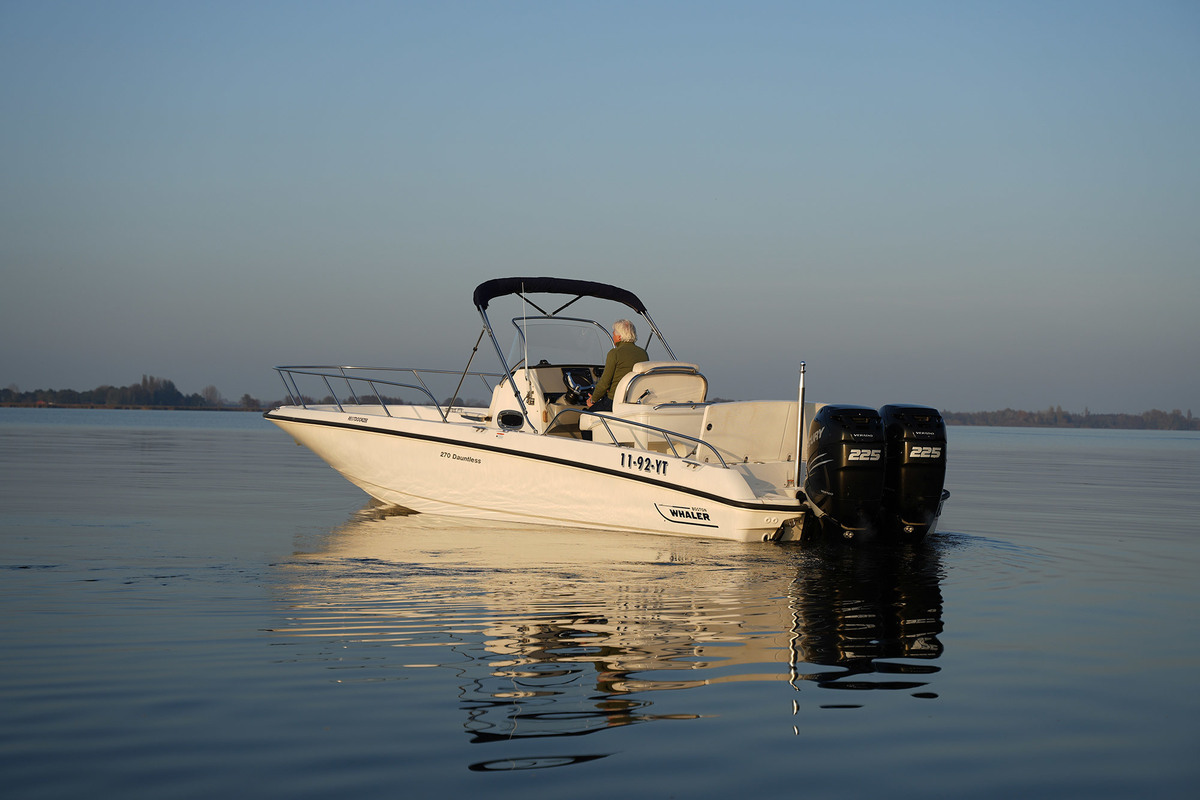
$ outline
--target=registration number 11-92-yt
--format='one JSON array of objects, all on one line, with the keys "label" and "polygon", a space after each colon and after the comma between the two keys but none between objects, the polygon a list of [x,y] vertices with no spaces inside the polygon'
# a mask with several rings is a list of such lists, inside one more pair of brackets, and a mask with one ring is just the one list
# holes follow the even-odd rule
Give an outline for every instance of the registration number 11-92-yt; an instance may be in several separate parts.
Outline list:
[{"label": "registration number 11-92-yt", "polygon": [[641,455],[636,456],[632,454],[623,452],[621,455],[621,466],[635,471],[651,473],[659,475],[665,475],[667,471],[668,461],[664,459],[660,459]]}]

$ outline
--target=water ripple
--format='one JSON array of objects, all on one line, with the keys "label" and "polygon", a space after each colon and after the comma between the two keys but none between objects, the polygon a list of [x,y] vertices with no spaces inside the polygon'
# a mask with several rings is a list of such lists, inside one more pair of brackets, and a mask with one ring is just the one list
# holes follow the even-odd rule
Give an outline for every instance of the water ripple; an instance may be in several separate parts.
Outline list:
[{"label": "water ripple", "polygon": [[368,508],[326,538],[322,548],[278,565],[277,601],[285,611],[273,635],[299,645],[288,657],[327,662],[338,682],[404,679],[410,669],[455,670],[465,728],[476,741],[575,735],[657,719],[697,718],[702,712],[656,709],[659,693],[741,682],[789,682],[835,691],[921,691],[926,698],[941,650],[940,564],[937,547],[882,552],[835,548],[827,552],[664,538],[545,529],[508,529],[425,516],[386,515]]}]

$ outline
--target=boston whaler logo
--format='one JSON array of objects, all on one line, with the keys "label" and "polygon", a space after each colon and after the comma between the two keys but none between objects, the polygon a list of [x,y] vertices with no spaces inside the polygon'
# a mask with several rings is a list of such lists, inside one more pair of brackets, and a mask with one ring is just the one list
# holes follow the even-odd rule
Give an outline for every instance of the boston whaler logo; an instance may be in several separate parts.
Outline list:
[{"label": "boston whaler logo", "polygon": [[707,509],[699,507],[687,507],[655,503],[655,507],[663,518],[669,521],[682,524],[695,525],[706,527],[717,527],[716,523],[713,522]]}]

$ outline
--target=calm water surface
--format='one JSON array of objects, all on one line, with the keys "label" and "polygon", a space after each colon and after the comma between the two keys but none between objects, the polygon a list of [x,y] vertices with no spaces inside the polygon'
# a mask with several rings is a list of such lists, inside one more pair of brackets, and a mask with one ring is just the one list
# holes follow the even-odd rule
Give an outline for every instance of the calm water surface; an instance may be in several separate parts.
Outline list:
[{"label": "calm water surface", "polygon": [[479,796],[772,797],[1193,797],[1200,774],[1200,607],[1200,435],[1176,433],[951,428],[949,500],[939,533],[921,547],[889,550],[726,543],[483,524],[385,512],[256,414],[0,409],[0,714],[0,761],[6,797],[408,797]]}]

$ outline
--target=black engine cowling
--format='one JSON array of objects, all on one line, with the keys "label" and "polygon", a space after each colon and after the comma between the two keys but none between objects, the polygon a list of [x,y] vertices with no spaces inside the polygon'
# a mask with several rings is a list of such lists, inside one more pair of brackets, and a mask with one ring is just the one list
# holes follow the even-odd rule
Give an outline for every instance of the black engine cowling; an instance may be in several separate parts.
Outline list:
[{"label": "black engine cowling", "polygon": [[935,527],[941,510],[946,469],[946,450],[947,438],[945,422],[938,411],[930,407],[897,404],[883,406],[880,411],[886,445],[885,461],[886,473],[883,497],[882,530],[888,535],[903,540],[918,541]]},{"label": "black engine cowling", "polygon": [[805,495],[817,512],[815,521],[820,531],[852,537],[860,533],[871,533],[884,540],[918,541],[935,528],[942,507],[946,462],[946,427],[939,411],[923,406],[893,404],[880,409],[843,405],[823,405],[809,426]]},{"label": "black engine cowling", "polygon": [[810,425],[808,435],[808,459],[804,485],[805,494],[827,527],[831,521],[849,535],[873,529],[881,512],[885,478],[885,443],[881,418],[876,409],[844,405],[826,405],[819,410]]}]

